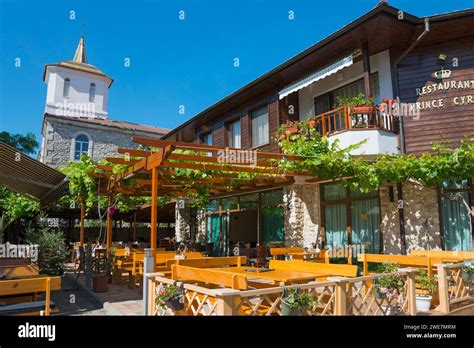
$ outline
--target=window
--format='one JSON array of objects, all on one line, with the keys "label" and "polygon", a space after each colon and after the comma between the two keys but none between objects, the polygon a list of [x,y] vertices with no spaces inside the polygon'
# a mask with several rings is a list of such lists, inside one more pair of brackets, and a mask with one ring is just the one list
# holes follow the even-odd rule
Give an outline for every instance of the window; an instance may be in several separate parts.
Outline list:
[{"label": "window", "polygon": [[75,138],[75,143],[74,160],[80,160],[80,156],[83,154],[88,155],[89,145],[89,140],[87,136],[83,134],[79,135]]},{"label": "window", "polygon": [[351,190],[346,188],[339,184],[327,184],[322,186],[321,197],[321,201],[325,231],[325,236],[326,246],[332,249],[343,247],[347,245],[364,245],[365,252],[374,253],[379,253],[382,247],[381,243],[380,220],[380,211],[378,197],[378,191],[364,193],[358,190]]},{"label": "window", "polygon": [[212,132],[211,132],[209,133],[208,133],[204,135],[202,135],[201,140],[202,138],[202,142],[203,144],[212,145],[213,143]]},{"label": "window", "polygon": [[259,109],[253,112],[252,113],[252,147],[255,147],[267,144],[269,143],[269,123],[268,110],[267,106]]},{"label": "window", "polygon": [[93,83],[90,84],[89,98],[89,102],[95,102],[95,97],[96,85]]},{"label": "window", "polygon": [[69,97],[70,83],[70,79],[68,78],[67,77],[64,81],[63,93],[63,97]]},{"label": "window", "polygon": [[[365,87],[363,78],[344,86],[329,92],[321,95],[314,98],[315,116],[326,112],[334,108],[334,107],[337,102],[337,97],[344,98],[351,98],[356,96],[360,93],[365,94]],[[379,82],[378,73],[373,73],[370,77],[371,81],[372,93],[373,98],[376,103],[380,102],[380,89]]]},{"label": "window", "polygon": [[229,147],[234,148],[241,148],[241,131],[240,120],[239,120],[228,124],[228,141]]}]

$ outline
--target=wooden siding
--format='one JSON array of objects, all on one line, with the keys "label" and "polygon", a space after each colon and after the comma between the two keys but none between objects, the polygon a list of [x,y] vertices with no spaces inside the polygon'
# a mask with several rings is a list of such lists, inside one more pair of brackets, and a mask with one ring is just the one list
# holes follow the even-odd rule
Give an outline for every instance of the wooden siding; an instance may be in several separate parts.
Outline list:
[{"label": "wooden siding", "polygon": [[[420,111],[420,116],[418,120],[411,117],[404,117],[404,133],[407,152],[417,154],[431,150],[432,142],[447,141],[455,147],[463,138],[474,136],[474,103],[467,105],[454,105],[453,98],[459,96],[469,96],[474,97],[474,86],[468,89],[450,89],[446,91],[438,91],[425,95],[417,96],[416,89],[436,83],[452,81],[463,81],[474,80],[474,27],[472,17],[469,26],[466,20],[448,25],[436,24],[419,47],[402,61],[398,70],[401,102],[411,103],[443,99],[444,106],[440,108],[433,108]],[[431,74],[442,69],[437,59],[440,53],[444,53],[448,55],[444,68],[452,70],[452,75],[448,78],[439,80]],[[457,57],[459,66],[453,68],[452,59]]]}]

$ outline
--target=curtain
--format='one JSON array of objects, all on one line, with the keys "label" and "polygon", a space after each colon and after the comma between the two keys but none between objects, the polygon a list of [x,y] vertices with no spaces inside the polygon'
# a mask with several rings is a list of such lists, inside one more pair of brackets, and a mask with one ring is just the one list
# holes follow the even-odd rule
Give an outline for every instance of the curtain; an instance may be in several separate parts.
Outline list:
[{"label": "curtain", "polygon": [[333,205],[328,205],[324,207],[325,217],[326,239],[326,243],[328,247],[333,249],[336,248],[341,247],[347,244],[347,233],[346,226],[347,228],[346,217],[346,208],[345,204],[335,204]]},{"label": "curtain", "polygon": [[219,215],[215,214],[216,215],[211,215],[207,217],[207,242],[210,243],[214,243],[213,246],[213,254],[217,255],[219,252],[219,243],[220,223],[220,219]]},{"label": "curtain", "polygon": [[237,121],[230,124],[229,125],[229,146],[233,148],[241,148],[241,130],[240,121]]},{"label": "curtain", "polygon": [[468,212],[461,199],[461,197],[467,202],[469,202],[469,192],[458,192],[456,193],[443,193],[441,199],[442,215],[445,243],[445,250],[462,251],[468,251],[472,249],[471,245],[470,230],[469,224],[470,224]]},{"label": "curtain", "polygon": [[263,145],[269,143],[269,126],[268,109],[269,108],[265,107],[257,110],[252,113],[252,147]]},{"label": "curtain", "polygon": [[342,199],[346,198],[346,190],[342,185],[338,184],[332,184],[330,185],[324,185],[323,188],[323,192],[324,200],[335,200]]},{"label": "curtain", "polygon": [[272,207],[268,208],[262,208],[263,230],[263,236],[264,244],[268,245],[270,242],[283,241],[285,240],[284,225],[284,213],[283,208],[279,207]]},{"label": "curtain", "polygon": [[367,253],[379,253],[380,249],[380,214],[377,199],[367,199],[369,200],[351,201],[351,217],[352,239],[352,244],[364,244],[364,251]]}]

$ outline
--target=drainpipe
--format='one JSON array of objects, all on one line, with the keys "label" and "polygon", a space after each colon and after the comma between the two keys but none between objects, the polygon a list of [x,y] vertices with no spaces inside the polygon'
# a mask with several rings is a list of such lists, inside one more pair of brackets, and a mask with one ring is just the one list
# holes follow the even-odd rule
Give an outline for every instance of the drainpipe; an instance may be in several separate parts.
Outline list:
[{"label": "drainpipe", "polygon": [[[424,20],[424,30],[410,46],[397,58],[392,67],[392,79],[393,87],[395,92],[395,96],[398,102],[400,101],[399,96],[398,66],[403,59],[415,48],[430,31],[430,24],[429,19],[427,16]],[[407,253],[406,238],[404,220],[405,222],[404,213],[404,207],[402,183],[397,183],[398,213],[399,211],[399,222],[401,245],[401,252],[404,256]],[[403,115],[400,115],[399,120],[400,144],[400,151],[403,155],[406,151],[404,136],[404,132]]]}]

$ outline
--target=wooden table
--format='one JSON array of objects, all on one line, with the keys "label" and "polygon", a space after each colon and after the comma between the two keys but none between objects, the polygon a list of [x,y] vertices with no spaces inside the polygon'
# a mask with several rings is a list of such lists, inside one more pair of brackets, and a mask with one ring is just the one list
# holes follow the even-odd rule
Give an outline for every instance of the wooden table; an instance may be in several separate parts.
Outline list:
[{"label": "wooden table", "polygon": [[297,283],[301,283],[315,280],[319,277],[327,277],[327,274],[312,273],[296,271],[279,270],[277,269],[264,272],[250,272],[245,270],[254,269],[251,267],[240,266],[242,267],[239,267],[212,268],[212,270],[237,274],[244,275],[248,278],[271,280],[281,285],[288,284]]}]

